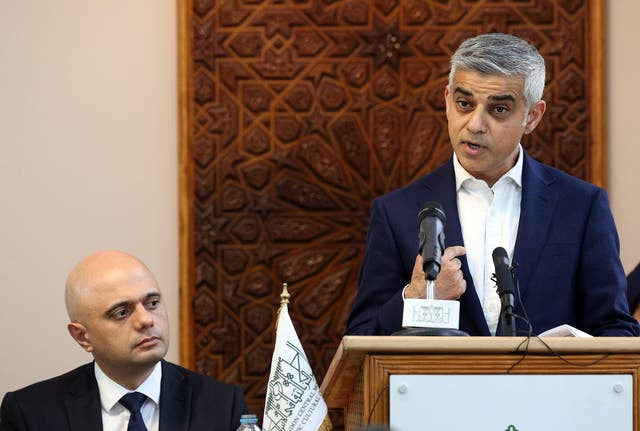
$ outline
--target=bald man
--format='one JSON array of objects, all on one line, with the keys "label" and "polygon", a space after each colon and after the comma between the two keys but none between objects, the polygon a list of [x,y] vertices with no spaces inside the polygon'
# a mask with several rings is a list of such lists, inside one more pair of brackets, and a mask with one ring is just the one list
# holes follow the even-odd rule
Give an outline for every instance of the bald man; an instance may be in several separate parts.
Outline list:
[{"label": "bald man", "polygon": [[240,416],[247,411],[242,391],[238,388],[192,372],[163,360],[169,345],[169,326],[162,295],[156,280],[147,267],[135,257],[119,251],[101,251],[81,261],[68,275],[65,291],[65,301],[70,320],[67,329],[72,338],[86,351],[92,354],[94,361],[60,376],[6,394],[0,408],[0,431],[19,430],[42,430],[167,431],[171,430],[194,431],[234,431],[239,426]]}]

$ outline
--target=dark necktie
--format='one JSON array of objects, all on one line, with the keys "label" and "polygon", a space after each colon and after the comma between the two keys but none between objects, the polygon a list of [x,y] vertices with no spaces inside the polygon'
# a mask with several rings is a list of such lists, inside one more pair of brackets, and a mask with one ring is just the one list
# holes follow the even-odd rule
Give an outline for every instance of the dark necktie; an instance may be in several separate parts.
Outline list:
[{"label": "dark necktie", "polygon": [[123,396],[119,401],[124,407],[128,409],[131,413],[127,429],[127,431],[147,431],[141,415],[141,408],[147,397],[143,394],[138,392],[131,392]]}]

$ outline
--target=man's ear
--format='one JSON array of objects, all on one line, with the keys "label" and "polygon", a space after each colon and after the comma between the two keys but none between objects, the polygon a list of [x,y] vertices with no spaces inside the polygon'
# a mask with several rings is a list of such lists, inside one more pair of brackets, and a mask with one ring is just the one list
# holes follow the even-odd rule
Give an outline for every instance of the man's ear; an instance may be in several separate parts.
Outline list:
[{"label": "man's ear", "polygon": [[540,100],[532,105],[529,109],[526,120],[525,124],[524,133],[527,134],[531,133],[537,126],[541,120],[546,110],[546,103],[544,100]]},{"label": "man's ear", "polygon": [[70,322],[67,327],[69,333],[72,337],[84,350],[88,352],[92,352],[93,348],[91,344],[86,335],[86,328],[82,324],[75,322]]},{"label": "man's ear", "polygon": [[447,112],[449,112],[449,84],[448,84],[444,86],[444,102],[446,109]]},{"label": "man's ear", "polygon": [[449,95],[450,89],[449,91],[449,86],[448,83],[445,87],[444,95],[445,103],[447,117],[448,119],[449,107]]}]

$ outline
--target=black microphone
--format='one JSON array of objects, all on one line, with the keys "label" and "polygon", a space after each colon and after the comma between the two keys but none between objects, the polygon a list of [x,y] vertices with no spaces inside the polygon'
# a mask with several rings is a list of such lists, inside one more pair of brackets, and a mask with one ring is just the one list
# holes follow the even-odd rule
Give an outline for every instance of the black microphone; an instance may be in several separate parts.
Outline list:
[{"label": "black microphone", "polygon": [[501,247],[496,247],[492,254],[495,270],[495,275],[497,287],[497,292],[501,300],[500,323],[501,330],[499,335],[512,336],[516,336],[515,317],[513,313],[515,292],[511,268],[506,250]]},{"label": "black microphone", "polygon": [[423,259],[423,269],[425,273],[426,280],[435,280],[440,270],[442,253],[444,249],[444,226],[446,223],[446,217],[441,205],[436,202],[428,202],[418,214],[419,234],[419,252]]}]

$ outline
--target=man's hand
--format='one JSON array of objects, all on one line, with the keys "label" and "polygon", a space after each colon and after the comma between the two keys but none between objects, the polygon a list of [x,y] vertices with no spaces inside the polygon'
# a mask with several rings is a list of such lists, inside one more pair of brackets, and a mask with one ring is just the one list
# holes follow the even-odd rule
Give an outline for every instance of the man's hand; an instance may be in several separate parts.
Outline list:
[{"label": "man's hand", "polygon": [[[453,246],[445,249],[441,258],[441,269],[436,279],[435,288],[435,299],[459,299],[466,289],[466,285],[461,268],[461,262],[458,257],[463,255],[467,252],[463,246]],[[405,290],[405,298],[426,298],[426,283],[422,257],[418,255],[415,261],[410,284]]]}]

